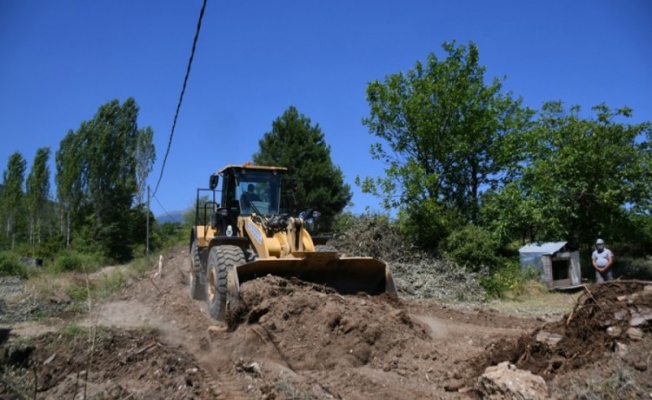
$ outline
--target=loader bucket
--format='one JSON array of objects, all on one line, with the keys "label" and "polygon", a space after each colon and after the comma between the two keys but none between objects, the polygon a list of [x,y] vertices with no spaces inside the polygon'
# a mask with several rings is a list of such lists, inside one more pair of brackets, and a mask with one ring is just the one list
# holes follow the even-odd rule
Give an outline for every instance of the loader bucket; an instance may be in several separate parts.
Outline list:
[{"label": "loader bucket", "polygon": [[330,287],[342,294],[356,294],[360,292],[376,295],[387,293],[393,298],[397,298],[397,291],[389,267],[383,262],[367,257],[339,257],[336,252],[306,252],[304,253],[295,253],[292,257],[282,258],[261,259],[235,267],[237,277],[236,290],[245,282],[259,277],[263,277],[269,274],[286,278],[294,277],[301,280]]}]

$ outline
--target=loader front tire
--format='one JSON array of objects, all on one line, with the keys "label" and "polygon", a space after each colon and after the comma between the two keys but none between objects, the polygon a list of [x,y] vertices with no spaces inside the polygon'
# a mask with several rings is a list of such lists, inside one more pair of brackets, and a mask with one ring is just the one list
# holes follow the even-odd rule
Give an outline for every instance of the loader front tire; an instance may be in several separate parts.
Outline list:
[{"label": "loader front tire", "polygon": [[206,293],[208,310],[211,317],[216,320],[221,321],[225,321],[227,304],[227,275],[234,266],[240,265],[245,263],[245,259],[243,251],[240,247],[229,245],[220,245],[212,248],[209,254],[207,268],[207,278]]},{"label": "loader front tire", "polygon": [[198,241],[194,240],[191,246],[190,255],[190,278],[189,289],[191,298],[195,300],[206,300],[206,268],[202,265],[198,245]]}]

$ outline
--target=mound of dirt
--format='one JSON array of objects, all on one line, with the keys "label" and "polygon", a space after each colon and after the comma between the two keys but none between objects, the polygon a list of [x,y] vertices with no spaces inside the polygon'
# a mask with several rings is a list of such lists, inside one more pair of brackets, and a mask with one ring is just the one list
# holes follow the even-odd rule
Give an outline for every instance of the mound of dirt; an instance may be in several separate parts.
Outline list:
[{"label": "mound of dirt", "polygon": [[652,346],[652,283],[635,281],[616,281],[586,287],[586,292],[579,297],[573,310],[561,320],[546,324],[529,335],[519,338],[516,342],[502,341],[493,344],[470,364],[476,377],[487,367],[507,360],[519,368],[541,376],[547,381],[552,381],[557,377],[578,369],[589,369],[599,364],[610,366],[620,365],[623,358],[631,366],[636,380],[644,386],[651,386],[652,378],[644,376],[648,368],[649,356]]},{"label": "mound of dirt", "polygon": [[[104,303],[94,304],[88,315],[68,314],[50,320],[8,325],[0,332],[9,338],[0,351],[0,398],[131,398],[212,398],[278,400],[303,398],[320,399],[465,399],[473,396],[466,381],[467,362],[500,338],[517,338],[542,325],[540,320],[503,315],[493,310],[457,308],[429,300],[414,300],[404,297],[398,302],[383,296],[341,295],[324,287],[271,276],[243,283],[241,308],[229,316],[230,330],[208,317],[205,303],[192,300],[188,295],[189,255],[185,248],[162,258],[162,274],[155,268],[122,289]],[[88,343],[88,329],[97,329],[95,345]],[[452,286],[449,280],[443,280],[436,285]],[[45,328],[58,333],[43,335]],[[93,356],[88,367],[91,346]]]},{"label": "mound of dirt", "polygon": [[411,318],[399,303],[386,296],[371,297],[367,295],[343,296],[328,288],[296,280],[287,280],[273,275],[243,283],[240,306],[229,318],[230,329],[237,330],[240,324],[249,324],[263,342],[273,345],[279,353],[284,355],[285,361],[293,370],[330,370],[340,367],[358,367],[379,361],[401,352],[404,345],[416,339],[427,339],[426,327]]},{"label": "mound of dirt", "polygon": [[118,399],[167,398],[188,399],[209,398],[209,389],[203,374],[192,357],[183,350],[161,343],[156,332],[140,330],[133,331],[102,328],[97,330],[94,341],[90,342],[88,332],[50,333],[8,345],[3,350],[4,356],[0,363],[3,378],[0,385],[0,398],[39,398],[43,399],[84,398]]}]

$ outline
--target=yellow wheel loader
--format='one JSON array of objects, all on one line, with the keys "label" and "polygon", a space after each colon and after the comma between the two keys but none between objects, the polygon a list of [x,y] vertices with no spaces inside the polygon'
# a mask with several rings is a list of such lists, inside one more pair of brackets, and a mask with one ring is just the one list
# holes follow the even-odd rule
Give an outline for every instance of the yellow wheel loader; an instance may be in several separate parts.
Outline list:
[{"label": "yellow wheel loader", "polygon": [[227,312],[238,304],[240,287],[244,282],[269,275],[298,279],[316,284],[328,286],[343,294],[354,294],[363,292],[373,295],[387,293],[392,297],[397,298],[397,292],[389,267],[383,262],[367,257],[342,257],[328,247],[316,245],[305,226],[319,214],[313,211],[296,216],[281,212],[282,181],[287,168],[252,165],[248,163],[243,165],[228,165],[210,176],[208,189],[197,189],[196,222],[190,234],[190,294],[193,299],[207,301],[209,313],[216,320],[224,320]]}]

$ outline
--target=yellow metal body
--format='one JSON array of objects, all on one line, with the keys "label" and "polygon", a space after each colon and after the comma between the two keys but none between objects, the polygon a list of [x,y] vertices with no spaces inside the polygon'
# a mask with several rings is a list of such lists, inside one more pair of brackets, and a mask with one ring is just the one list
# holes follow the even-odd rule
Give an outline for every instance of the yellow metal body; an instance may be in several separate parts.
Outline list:
[{"label": "yellow metal body", "polygon": [[297,221],[295,218],[290,217],[288,221],[288,229],[276,232],[270,238],[266,235],[265,230],[261,223],[256,221],[255,215],[252,216],[243,216],[238,219],[238,227],[240,232],[246,232],[247,236],[251,239],[251,243],[260,259],[277,258],[281,258],[286,257],[297,251],[303,251],[314,252],[315,250],[311,237],[305,228],[296,229]]},{"label": "yellow metal body", "polygon": [[[286,223],[270,229],[270,216],[258,216],[254,213],[237,215],[236,226],[231,226],[234,235],[228,237],[210,225],[194,226],[194,236],[203,254],[208,254],[213,247],[227,244],[241,247],[247,256],[248,261],[241,265],[229,266],[228,274],[229,302],[235,302],[238,296],[240,285],[247,281],[270,274],[288,278],[294,277],[304,281],[330,286],[342,294],[353,294],[363,292],[374,295],[386,293],[393,297],[397,297],[397,290],[389,268],[384,262],[367,257],[343,257],[334,251],[318,251],[301,218],[285,216]],[[282,172],[286,168],[243,165],[229,165],[218,171],[219,174],[227,174],[231,168],[246,168],[250,170],[264,170]]]},{"label": "yellow metal body", "polygon": [[[257,256],[255,260],[233,267],[233,271],[229,275],[229,291],[235,290],[237,294],[240,284],[253,279],[270,275],[288,278],[297,278],[301,280],[331,287],[343,294],[354,294],[362,292],[374,295],[385,293],[397,298],[397,292],[389,267],[383,262],[367,257],[341,257],[335,252],[317,252],[310,235],[296,218],[289,218],[287,229],[267,235],[261,223],[253,216],[238,216],[238,229],[233,231],[240,233],[243,238],[247,238],[243,250],[253,250]],[[219,232],[209,226],[196,226],[199,247],[210,251],[211,247],[221,244]],[[231,293],[231,297],[238,297]]]}]

